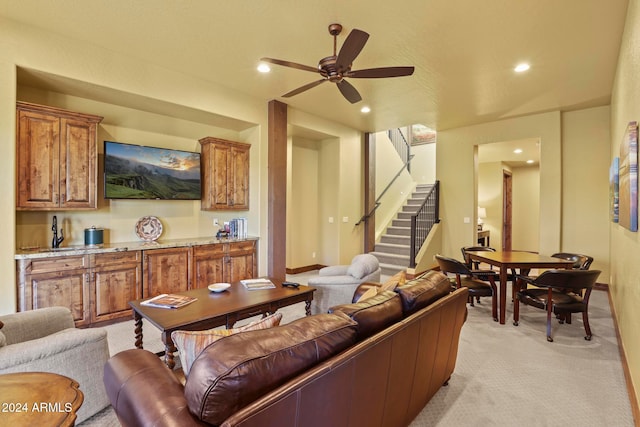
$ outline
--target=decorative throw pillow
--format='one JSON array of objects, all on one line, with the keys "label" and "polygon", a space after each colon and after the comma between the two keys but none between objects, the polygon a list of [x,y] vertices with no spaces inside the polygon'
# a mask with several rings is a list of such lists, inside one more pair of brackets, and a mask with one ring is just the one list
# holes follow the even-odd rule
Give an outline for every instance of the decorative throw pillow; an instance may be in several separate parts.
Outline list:
[{"label": "decorative throw pillow", "polygon": [[193,363],[204,349],[209,345],[222,338],[240,332],[265,329],[279,325],[282,318],[282,313],[277,312],[238,328],[226,329],[213,329],[201,331],[174,331],[171,335],[173,342],[178,350],[182,367],[185,377],[187,377]]},{"label": "decorative throw pillow", "polygon": [[376,296],[378,293],[378,288],[374,287],[372,287],[362,294],[356,302],[361,302],[369,298]]},{"label": "decorative throw pillow", "polygon": [[[0,347],[2,347],[6,345],[6,337],[0,330]],[[4,325],[0,320],[0,328],[1,330]]]},{"label": "decorative throw pillow", "polygon": [[406,271],[401,271],[393,276],[386,282],[381,286],[381,290],[385,290],[394,291],[397,286],[403,286],[406,282]]}]

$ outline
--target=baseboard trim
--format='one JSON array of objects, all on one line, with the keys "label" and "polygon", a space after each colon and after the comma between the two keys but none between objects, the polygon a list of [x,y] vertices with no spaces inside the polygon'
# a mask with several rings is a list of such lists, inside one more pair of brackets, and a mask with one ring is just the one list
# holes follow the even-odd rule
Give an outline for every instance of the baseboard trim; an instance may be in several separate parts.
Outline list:
[{"label": "baseboard trim", "polygon": [[[640,408],[634,387],[631,378],[623,342],[622,342],[618,327],[617,316],[608,285],[605,284],[608,295],[609,303],[617,339],[620,356],[626,385],[635,426],[640,426]],[[597,284],[598,288],[601,284]]]},{"label": "baseboard trim", "polygon": [[286,274],[298,274],[319,269],[325,267],[324,265],[317,264],[295,268],[286,268]]}]

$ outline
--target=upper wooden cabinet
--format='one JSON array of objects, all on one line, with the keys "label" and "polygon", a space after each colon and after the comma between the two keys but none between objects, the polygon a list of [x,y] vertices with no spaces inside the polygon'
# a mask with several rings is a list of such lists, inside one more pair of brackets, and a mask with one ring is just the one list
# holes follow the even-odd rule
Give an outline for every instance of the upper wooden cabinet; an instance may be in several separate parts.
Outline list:
[{"label": "upper wooden cabinet", "polygon": [[24,210],[96,209],[97,182],[97,127],[103,117],[67,111],[57,108],[21,102],[17,102],[17,190],[16,209]]},{"label": "upper wooden cabinet", "polygon": [[249,210],[249,156],[250,144],[235,142],[211,137],[207,137],[200,140],[202,161],[202,191],[201,210]]}]

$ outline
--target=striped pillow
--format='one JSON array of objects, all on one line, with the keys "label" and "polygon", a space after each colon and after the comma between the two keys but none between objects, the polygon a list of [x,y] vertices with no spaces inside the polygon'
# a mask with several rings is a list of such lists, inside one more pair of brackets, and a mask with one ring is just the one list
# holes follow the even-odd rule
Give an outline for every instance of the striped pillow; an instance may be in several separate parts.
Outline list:
[{"label": "striped pillow", "polygon": [[222,338],[237,333],[247,331],[265,329],[279,325],[282,318],[282,313],[277,312],[243,326],[238,328],[226,329],[213,329],[201,331],[184,331],[180,330],[172,332],[171,337],[178,351],[182,367],[185,377],[187,377],[193,363],[204,349],[209,345]]}]

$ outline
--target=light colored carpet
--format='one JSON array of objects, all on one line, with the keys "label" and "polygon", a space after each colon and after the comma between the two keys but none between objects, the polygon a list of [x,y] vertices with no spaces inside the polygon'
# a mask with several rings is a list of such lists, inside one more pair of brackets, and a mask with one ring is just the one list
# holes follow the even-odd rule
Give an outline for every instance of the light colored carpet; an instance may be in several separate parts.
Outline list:
[{"label": "light colored carpet", "polygon": [[[457,366],[448,386],[442,387],[409,427],[442,426],[549,426],[562,425],[566,427],[634,426],[607,294],[603,291],[594,291],[590,304],[590,319],[593,335],[592,341],[585,341],[581,316],[575,316],[571,325],[553,323],[554,343],[547,343],[545,334],[546,316],[544,311],[521,305],[520,327],[512,326],[511,304],[507,312],[507,323],[503,326],[491,320],[489,299],[483,299],[483,303],[469,308],[468,319],[462,330]],[[114,352],[133,347],[133,322],[108,326],[110,347]],[[120,425],[110,407],[80,425],[85,426],[115,427]],[[304,315],[304,304],[283,308],[283,324]],[[151,325],[144,325],[145,347],[153,351],[156,345],[162,348],[158,331],[154,340]],[[287,279],[305,283],[310,274],[300,274]]]}]

